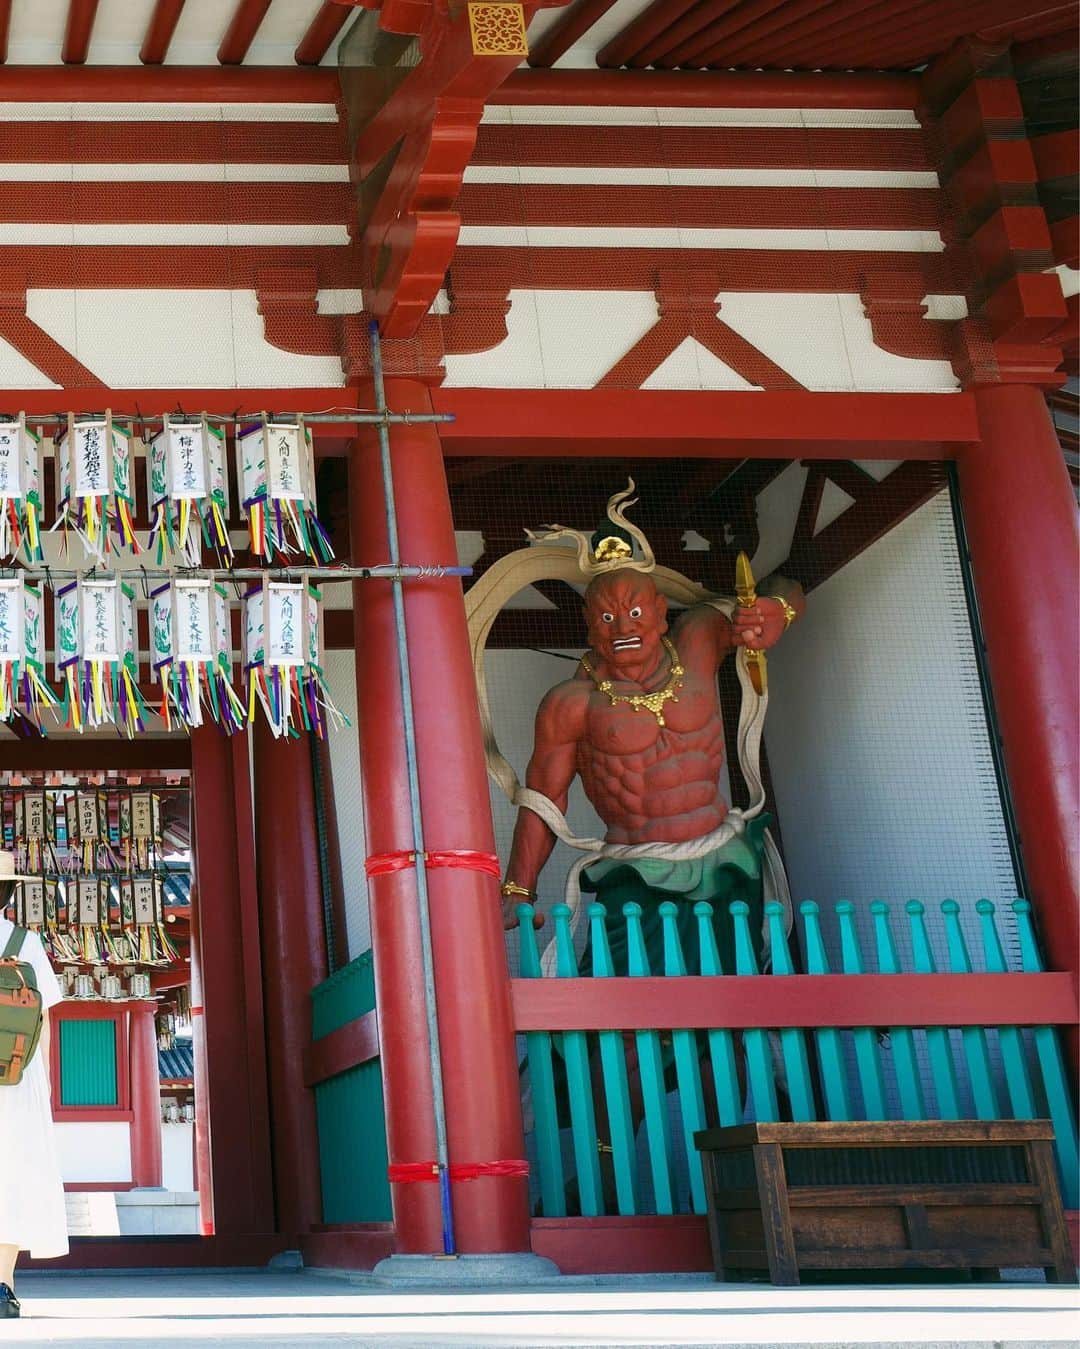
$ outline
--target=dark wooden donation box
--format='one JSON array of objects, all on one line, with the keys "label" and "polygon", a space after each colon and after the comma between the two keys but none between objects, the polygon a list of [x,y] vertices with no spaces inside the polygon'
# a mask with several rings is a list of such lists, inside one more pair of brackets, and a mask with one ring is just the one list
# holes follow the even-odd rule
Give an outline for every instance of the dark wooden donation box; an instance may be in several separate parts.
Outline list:
[{"label": "dark wooden donation box", "polygon": [[1055,1171],[1050,1121],[934,1121],[916,1122],[762,1123],[707,1130],[694,1135],[704,1166],[710,1236],[717,1278],[730,1281],[765,1272],[775,1285],[797,1285],[804,1270],[966,1270],[980,1278],[1004,1268],[1043,1267],[1051,1280],[1073,1282],[1076,1278]]}]

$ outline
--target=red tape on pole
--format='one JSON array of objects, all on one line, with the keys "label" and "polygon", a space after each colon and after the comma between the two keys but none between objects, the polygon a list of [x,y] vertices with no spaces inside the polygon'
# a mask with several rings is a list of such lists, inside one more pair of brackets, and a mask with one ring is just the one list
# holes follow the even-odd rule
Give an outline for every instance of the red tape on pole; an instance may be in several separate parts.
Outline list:
[{"label": "red tape on pole", "polygon": [[[499,878],[501,871],[499,860],[494,854],[472,850],[459,849],[429,851],[422,854],[426,869],[440,868],[461,869],[476,871]],[[366,872],[368,877],[390,874],[416,866],[416,851],[399,851],[372,855],[366,861]]]},{"label": "red tape on pole", "polygon": [[[449,1175],[452,1182],[488,1177],[525,1178],[529,1173],[529,1163],[523,1160],[502,1160],[497,1161],[474,1163],[452,1163],[449,1168]],[[388,1179],[393,1183],[436,1182],[439,1178],[438,1165],[433,1162],[396,1163],[388,1165]]]}]

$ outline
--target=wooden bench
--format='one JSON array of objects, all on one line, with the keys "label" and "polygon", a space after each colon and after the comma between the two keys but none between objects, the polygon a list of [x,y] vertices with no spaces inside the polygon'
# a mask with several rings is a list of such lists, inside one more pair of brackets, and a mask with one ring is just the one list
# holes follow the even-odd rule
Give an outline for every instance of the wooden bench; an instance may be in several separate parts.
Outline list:
[{"label": "wooden bench", "polygon": [[985,1278],[1005,1267],[1043,1267],[1052,1281],[1075,1282],[1076,1270],[1066,1230],[1053,1155],[1053,1130],[1049,1121],[934,1121],[910,1122],[762,1123],[707,1130],[694,1135],[705,1172],[709,1228],[717,1279],[728,1280],[766,1272],[774,1285],[798,1284],[803,1270],[957,1269]]}]

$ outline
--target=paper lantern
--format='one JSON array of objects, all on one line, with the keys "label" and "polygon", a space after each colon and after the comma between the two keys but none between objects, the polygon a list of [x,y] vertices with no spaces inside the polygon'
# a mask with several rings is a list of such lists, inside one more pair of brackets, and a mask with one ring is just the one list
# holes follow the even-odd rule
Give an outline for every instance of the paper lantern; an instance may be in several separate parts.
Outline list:
[{"label": "paper lantern", "polygon": [[122,866],[129,871],[151,869],[162,851],[162,831],[160,797],[151,791],[133,791],[119,794],[118,817],[118,831]]},{"label": "paper lantern", "polygon": [[12,848],[16,857],[16,870],[21,873],[41,874],[47,871],[57,872],[60,868],[56,850],[56,819],[53,796],[43,790],[23,790],[12,794]]},{"label": "paper lantern", "polygon": [[45,681],[45,656],[42,631],[42,598],[40,588],[17,576],[0,578],[0,720],[10,720],[20,708],[40,729],[43,712],[57,707],[58,699]]},{"label": "paper lantern", "polygon": [[162,883],[155,875],[121,879],[119,883],[120,922],[127,941],[128,961],[121,963],[167,964],[177,959],[177,953],[167,934],[165,927]]},{"label": "paper lantern", "polygon": [[334,555],[327,533],[317,517],[312,436],[301,417],[271,419],[264,413],[257,421],[239,428],[236,439],[243,514],[248,523],[251,549],[257,556],[272,560],[275,554],[303,553],[319,564],[330,561]]},{"label": "paper lantern", "polygon": [[67,850],[65,869],[70,872],[88,873],[99,870],[119,870],[120,861],[111,844],[108,793],[79,788],[64,799],[64,813]]},{"label": "paper lantern", "polygon": [[59,518],[53,528],[73,529],[91,555],[101,561],[112,549],[112,534],[116,535],[119,544],[134,554],[140,551],[134,532],[131,437],[123,427],[113,422],[109,410],[103,415],[68,415],[67,427],[56,442]]},{"label": "paper lantern", "polygon": [[210,424],[205,414],[197,417],[165,416],[162,430],[150,440],[148,481],[151,528],[150,538],[160,565],[169,553],[182,553],[189,564],[196,567],[201,561],[201,541],[214,549],[222,565],[231,565],[233,553],[227,526],[229,507],[224,431]]},{"label": "paper lantern", "polygon": [[208,578],[178,578],[157,588],[151,593],[152,669],[162,688],[160,713],[168,728],[175,721],[189,729],[202,725],[206,712],[230,734],[242,728],[246,720],[244,705],[232,687],[232,638],[229,602],[226,590]]},{"label": "paper lantern", "polygon": [[253,721],[259,704],[276,736],[288,735],[298,725],[324,739],[328,724],[343,725],[348,721],[335,706],[327,688],[321,661],[321,594],[309,581],[279,582],[266,580],[250,587],[245,596],[244,627],[244,665],[247,676],[248,719]]},{"label": "paper lantern", "polygon": [[43,561],[40,528],[42,478],[43,480],[41,439],[25,425],[25,415],[20,412],[16,418],[0,418],[0,558],[13,557],[21,548],[27,563]]},{"label": "paper lantern", "polygon": [[81,731],[86,725],[99,726],[113,722],[130,737],[145,729],[146,707],[138,687],[134,591],[117,578],[80,578],[56,588],[56,676],[64,684],[63,716],[67,726]]}]

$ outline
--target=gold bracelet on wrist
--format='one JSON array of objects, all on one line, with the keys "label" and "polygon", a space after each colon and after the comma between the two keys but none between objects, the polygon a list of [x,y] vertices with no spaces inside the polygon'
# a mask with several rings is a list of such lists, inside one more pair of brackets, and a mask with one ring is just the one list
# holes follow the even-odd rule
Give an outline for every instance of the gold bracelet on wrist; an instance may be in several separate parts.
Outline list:
[{"label": "gold bracelet on wrist", "polygon": [[781,596],[768,596],[782,607],[785,623],[784,631],[786,631],[796,619],[797,615],[796,610]]},{"label": "gold bracelet on wrist", "polygon": [[528,900],[534,898],[534,892],[511,881],[504,881],[500,888],[501,894],[505,897],[518,896]]}]

